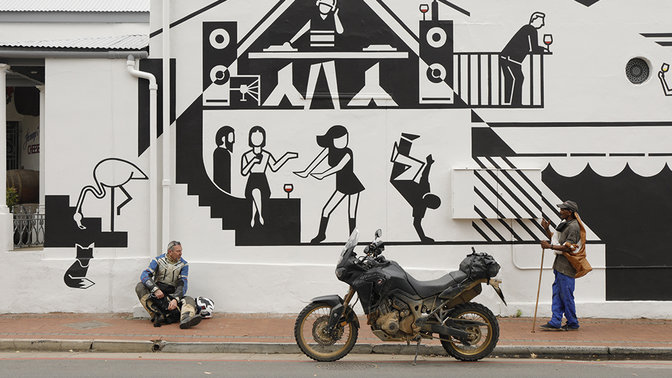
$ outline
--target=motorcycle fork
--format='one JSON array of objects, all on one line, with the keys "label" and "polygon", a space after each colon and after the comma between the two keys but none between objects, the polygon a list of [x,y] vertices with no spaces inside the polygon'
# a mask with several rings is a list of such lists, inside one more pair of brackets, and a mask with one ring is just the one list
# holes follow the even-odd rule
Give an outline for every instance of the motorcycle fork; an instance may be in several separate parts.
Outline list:
[{"label": "motorcycle fork", "polygon": [[355,292],[354,288],[351,285],[348,292],[344,298],[343,306],[346,308],[348,307],[349,303],[354,296]]},{"label": "motorcycle fork", "polygon": [[354,296],[355,292],[354,288],[351,286],[349,290],[344,299],[343,303],[333,307],[331,311],[329,316],[330,316],[327,328],[329,332],[333,332],[336,328],[337,325],[341,326],[345,326],[347,323],[346,315],[346,311],[348,307],[350,302]]}]

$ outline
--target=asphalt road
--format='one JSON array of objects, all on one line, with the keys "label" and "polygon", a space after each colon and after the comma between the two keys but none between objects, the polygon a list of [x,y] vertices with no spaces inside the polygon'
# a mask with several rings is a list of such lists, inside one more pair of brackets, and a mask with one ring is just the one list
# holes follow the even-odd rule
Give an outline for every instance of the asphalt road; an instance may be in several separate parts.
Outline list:
[{"label": "asphalt road", "polygon": [[216,376],[235,377],[350,377],[354,376],[381,377],[413,376],[432,377],[458,376],[465,377],[568,377],[672,377],[672,361],[572,361],[529,359],[487,359],[474,363],[466,363],[443,357],[419,357],[417,366],[412,366],[412,356],[376,355],[351,355],[338,362],[328,363],[314,362],[301,355],[219,354],[192,354],[186,355],[170,354],[32,353],[0,353],[0,377],[200,377]]}]

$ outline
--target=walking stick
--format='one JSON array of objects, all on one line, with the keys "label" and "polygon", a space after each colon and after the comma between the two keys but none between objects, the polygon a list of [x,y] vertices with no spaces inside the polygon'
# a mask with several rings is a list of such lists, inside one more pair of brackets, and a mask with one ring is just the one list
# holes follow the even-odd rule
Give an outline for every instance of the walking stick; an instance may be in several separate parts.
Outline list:
[{"label": "walking stick", "polygon": [[541,280],[542,276],[544,259],[544,253],[545,251],[543,247],[542,249],[541,264],[539,278],[538,287],[535,305],[535,309],[534,314],[532,328],[531,333],[535,333],[535,329],[537,313],[539,297],[540,293]]}]

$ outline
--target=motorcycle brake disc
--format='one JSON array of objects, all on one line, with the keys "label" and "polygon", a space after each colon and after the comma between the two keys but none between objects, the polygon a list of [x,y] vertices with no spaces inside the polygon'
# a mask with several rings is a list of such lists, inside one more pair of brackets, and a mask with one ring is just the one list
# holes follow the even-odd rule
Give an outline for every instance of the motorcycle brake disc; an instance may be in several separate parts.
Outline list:
[{"label": "motorcycle brake disc", "polygon": [[312,331],[313,339],[319,344],[323,346],[327,346],[335,344],[342,336],[344,332],[344,327],[339,327],[330,334],[327,329],[329,319],[329,315],[323,315],[315,320],[313,324]]}]

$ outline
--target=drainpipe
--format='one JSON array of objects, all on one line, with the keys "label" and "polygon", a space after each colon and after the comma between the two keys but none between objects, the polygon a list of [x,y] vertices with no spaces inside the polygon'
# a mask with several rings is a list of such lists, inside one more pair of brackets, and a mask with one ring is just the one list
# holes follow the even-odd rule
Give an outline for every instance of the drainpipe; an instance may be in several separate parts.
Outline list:
[{"label": "drainpipe", "polygon": [[[0,251],[9,251],[13,249],[13,216],[10,212],[6,204],[6,144],[6,106],[3,95],[3,101],[0,105],[0,155],[2,164],[0,164]],[[6,90],[6,73],[10,70],[10,66],[6,64],[0,64],[0,88],[4,93]]]},{"label": "drainpipe", "polygon": [[158,216],[157,210],[158,204],[157,197],[158,193],[157,184],[158,173],[157,162],[156,144],[157,136],[157,95],[158,87],[155,76],[150,73],[136,69],[136,62],[133,56],[129,55],[127,59],[127,68],[130,74],[137,78],[145,79],[149,81],[150,98],[149,121],[150,136],[149,143],[149,185],[149,224],[150,250],[153,253],[159,253],[161,249],[158,244],[157,220]]},{"label": "drainpipe", "polygon": [[39,160],[39,204],[42,209],[44,209],[45,203],[46,168],[45,161],[46,163],[45,154],[45,143],[46,139],[45,135],[46,113],[45,106],[46,102],[45,85],[40,85],[35,87],[40,91],[39,98],[40,107],[39,120],[39,139],[40,143]]},{"label": "drainpipe", "polygon": [[162,145],[163,153],[162,166],[163,170],[162,191],[162,229],[161,234],[162,242],[162,246],[166,246],[171,239],[170,216],[170,192],[172,165],[172,158],[173,152],[170,134],[170,95],[171,91],[170,82],[170,0],[164,0],[162,7],[162,66],[163,86],[162,101],[163,105],[162,110],[163,122]]}]

